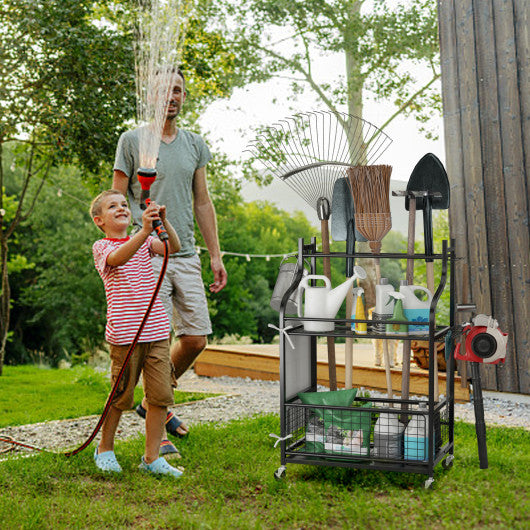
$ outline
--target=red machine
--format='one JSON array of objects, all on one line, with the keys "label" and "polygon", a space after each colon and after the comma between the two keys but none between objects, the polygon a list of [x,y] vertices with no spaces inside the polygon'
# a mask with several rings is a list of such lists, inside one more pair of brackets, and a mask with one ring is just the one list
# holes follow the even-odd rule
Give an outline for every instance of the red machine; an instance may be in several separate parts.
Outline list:
[{"label": "red machine", "polygon": [[507,347],[508,335],[500,330],[497,321],[491,317],[480,313],[472,319],[472,324],[466,323],[462,331],[462,337],[465,337],[465,354],[460,354],[461,343],[457,344],[454,353],[456,359],[470,362],[471,374],[471,381],[473,389],[473,401],[475,416],[475,425],[478,444],[478,449],[480,468],[484,469],[488,468],[488,462],[486,436],[486,431],[480,373],[480,363],[497,364],[505,361]]},{"label": "red machine", "polygon": [[499,328],[498,322],[490,316],[480,314],[472,319],[472,324],[468,324],[463,328],[462,333],[465,338],[465,354],[460,353],[461,344],[457,344],[454,354],[455,358],[461,360],[478,363],[498,364],[500,362],[505,362],[508,335],[502,332]]}]

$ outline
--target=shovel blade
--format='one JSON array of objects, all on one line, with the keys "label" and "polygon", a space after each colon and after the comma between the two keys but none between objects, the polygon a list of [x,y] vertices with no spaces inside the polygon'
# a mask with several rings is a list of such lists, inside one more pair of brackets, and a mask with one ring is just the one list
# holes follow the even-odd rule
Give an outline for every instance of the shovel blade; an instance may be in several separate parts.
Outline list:
[{"label": "shovel blade", "polygon": [[348,233],[354,228],[355,232],[354,240],[363,242],[367,240],[355,229],[354,216],[354,206],[353,197],[348,182],[346,178],[338,178],[334,185],[331,209],[331,236],[334,241],[348,241],[348,235],[351,239],[353,235]]},{"label": "shovel blade", "polygon": [[[433,153],[426,153],[419,161],[414,168],[409,179],[407,186],[407,191],[422,191],[437,192],[442,195],[438,197],[432,197],[431,202],[432,209],[448,209],[450,201],[450,187],[448,177],[445,169],[441,161]],[[422,197],[417,197],[416,202],[416,210],[423,210],[426,204]],[[407,212],[409,209],[409,198],[405,197],[405,205]]]}]

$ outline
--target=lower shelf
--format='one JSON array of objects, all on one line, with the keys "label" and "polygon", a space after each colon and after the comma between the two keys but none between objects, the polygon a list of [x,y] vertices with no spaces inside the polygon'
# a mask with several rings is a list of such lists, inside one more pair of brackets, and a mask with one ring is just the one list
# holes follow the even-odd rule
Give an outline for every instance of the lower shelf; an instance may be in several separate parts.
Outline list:
[{"label": "lower shelf", "polygon": [[433,456],[433,467],[453,449],[449,419],[449,405],[447,401],[440,403],[431,414],[420,406],[420,402],[407,402],[407,411],[400,408],[404,404],[379,402],[358,402],[355,407],[317,406],[293,402],[284,405],[285,445],[284,455],[286,463],[362,468],[419,473],[428,473],[430,469],[429,459],[428,426],[431,420],[434,428]]}]

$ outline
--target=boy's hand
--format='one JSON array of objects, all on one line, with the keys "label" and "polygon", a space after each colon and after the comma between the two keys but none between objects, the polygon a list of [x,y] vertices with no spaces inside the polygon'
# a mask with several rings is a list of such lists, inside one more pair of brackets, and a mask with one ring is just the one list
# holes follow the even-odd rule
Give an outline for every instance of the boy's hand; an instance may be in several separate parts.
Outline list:
[{"label": "boy's hand", "polygon": [[146,210],[143,211],[142,216],[142,228],[149,233],[151,233],[153,229],[153,221],[157,220],[161,220],[159,213],[160,207],[153,201],[147,206]]},{"label": "boy's hand", "polygon": [[160,219],[165,225],[166,217],[166,206],[164,205],[160,205],[159,208],[159,213]]}]

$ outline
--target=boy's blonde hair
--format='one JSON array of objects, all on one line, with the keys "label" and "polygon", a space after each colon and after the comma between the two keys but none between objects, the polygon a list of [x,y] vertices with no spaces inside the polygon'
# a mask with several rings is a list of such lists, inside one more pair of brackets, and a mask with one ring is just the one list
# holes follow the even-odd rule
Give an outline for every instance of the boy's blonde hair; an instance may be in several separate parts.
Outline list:
[{"label": "boy's blonde hair", "polygon": [[113,189],[109,189],[104,191],[94,198],[91,203],[90,208],[90,214],[92,219],[97,216],[101,215],[101,211],[103,199],[109,196],[114,195],[123,195],[123,193],[117,190]]},{"label": "boy's blonde hair", "polygon": [[[117,190],[113,189],[109,189],[104,191],[94,198],[91,203],[90,208],[90,214],[93,221],[95,217],[101,215],[102,203],[105,198],[112,195],[123,195],[123,193]],[[98,226],[99,229],[104,233],[106,232],[102,228]]]}]

